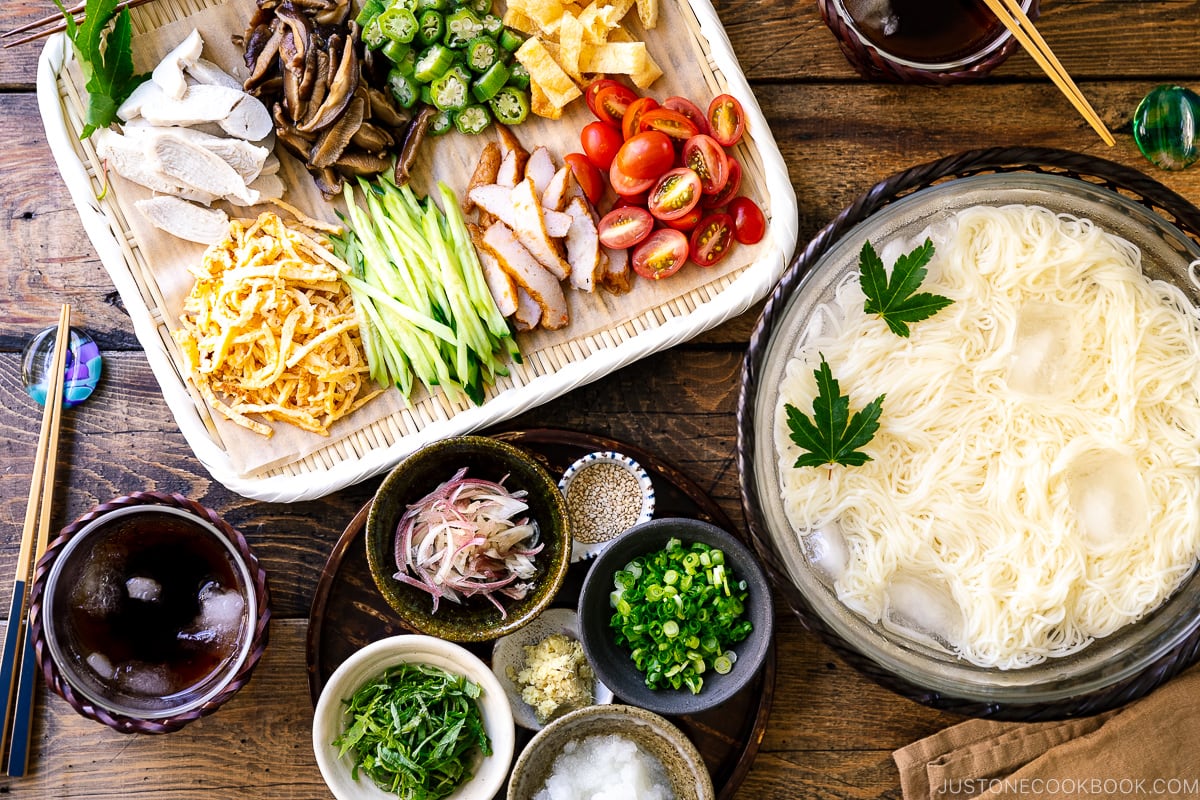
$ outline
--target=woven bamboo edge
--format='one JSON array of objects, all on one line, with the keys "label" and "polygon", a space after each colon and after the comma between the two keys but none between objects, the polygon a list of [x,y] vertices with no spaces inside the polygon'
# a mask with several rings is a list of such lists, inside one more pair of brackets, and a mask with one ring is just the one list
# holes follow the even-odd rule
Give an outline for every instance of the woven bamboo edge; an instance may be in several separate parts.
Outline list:
[{"label": "woven bamboo edge", "polygon": [[848,643],[821,619],[789,577],[760,513],[760,489],[753,479],[756,445],[753,427],[754,407],[761,381],[760,370],[776,324],[792,295],[818,261],[852,229],[880,209],[915,192],[942,183],[981,174],[1012,172],[1033,172],[1071,177],[1109,190],[1134,201],[1175,225],[1183,234],[1200,245],[1200,210],[1185,198],[1137,170],[1107,160],[1069,151],[1043,148],[994,148],[964,152],[922,164],[891,176],[860,195],[821,230],[794,259],[768,299],[753,332],[741,375],[737,405],[737,436],[736,451],[742,504],[753,545],[776,588],[802,623],[855,669],[882,687],[923,705],[967,716],[1016,721],[1044,721],[1091,715],[1116,708],[1144,696],[1200,659],[1200,626],[1182,638],[1172,649],[1131,676],[1117,679],[1099,689],[1058,701],[1035,703],[999,702],[947,695],[899,677]]},{"label": "woven bamboo edge", "polygon": [[[251,475],[239,474],[233,466],[207,406],[178,366],[182,362],[162,312],[163,304],[147,260],[134,241],[119,208],[111,198],[96,200],[103,190],[99,160],[89,142],[78,142],[83,103],[72,85],[59,77],[70,49],[62,35],[49,39],[38,66],[38,99],[50,146],[89,236],[129,312],[137,336],[166,401],[196,457],[217,481],[245,497],[276,502],[292,502],[316,498],[384,472],[417,448],[446,436],[470,432],[524,412],[660,350],[668,349],[746,311],[769,292],[795,249],[798,228],[796,199],[782,157],[710,0],[690,0],[682,5],[684,23],[711,91],[735,95],[744,107],[755,145],[739,144],[736,153],[746,173],[763,187],[769,200],[768,250],[760,260],[646,311],[620,325],[529,354],[491,388],[485,404],[475,407],[437,393],[290,463]],[[220,0],[161,0],[134,9],[134,31],[148,30],[220,4]]]},{"label": "woven bamboo edge", "polygon": [[[868,80],[938,86],[943,86],[977,81],[987,76],[1008,58],[1019,45],[1007,31],[1002,34],[1005,38],[1003,44],[982,57],[968,60],[959,68],[941,70],[917,68],[900,63],[887,56],[865,40],[832,6],[832,0],[818,0],[817,4],[823,20],[833,33],[844,56],[860,75]],[[1039,0],[1032,0],[1026,14],[1033,21],[1039,16]]]},{"label": "woven bamboo edge", "polygon": [[[210,509],[177,493],[136,492],[99,505],[64,528],[50,544],[36,566],[30,601],[30,627],[40,668],[48,686],[67,701],[78,713],[123,733],[163,734],[176,731],[195,720],[213,713],[247,683],[266,649],[269,640],[270,594],[267,575],[243,534]],[[227,685],[201,706],[179,714],[163,718],[147,719],[113,713],[97,706],[76,690],[59,671],[45,642],[42,612],[46,578],[54,561],[68,541],[90,522],[118,509],[144,505],[159,505],[178,508],[210,523],[231,543],[247,567],[251,580],[250,590],[255,598],[257,613],[250,646],[240,667]]]}]

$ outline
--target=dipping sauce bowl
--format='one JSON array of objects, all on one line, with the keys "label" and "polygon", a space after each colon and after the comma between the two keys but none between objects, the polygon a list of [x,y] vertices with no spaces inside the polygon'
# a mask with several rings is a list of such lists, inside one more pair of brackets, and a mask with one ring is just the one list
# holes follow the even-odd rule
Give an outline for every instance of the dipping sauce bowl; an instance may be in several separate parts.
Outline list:
[{"label": "dipping sauce bowl", "polygon": [[30,608],[31,629],[39,661],[49,686],[81,714],[123,732],[164,733],[214,711],[244,685],[266,646],[269,613],[266,577],[242,535],[210,511],[178,495],[138,493],[101,505],[64,529],[50,545],[36,570]]}]

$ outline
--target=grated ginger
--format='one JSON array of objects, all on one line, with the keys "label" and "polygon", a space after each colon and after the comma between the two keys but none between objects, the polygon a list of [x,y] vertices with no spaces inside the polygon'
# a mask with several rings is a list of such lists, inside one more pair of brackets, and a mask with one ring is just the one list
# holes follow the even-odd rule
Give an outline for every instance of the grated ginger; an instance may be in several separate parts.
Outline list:
[{"label": "grated ginger", "polygon": [[556,715],[593,703],[594,674],[585,657],[580,643],[562,634],[555,633],[534,644],[525,646],[525,663],[518,672],[509,666],[509,677],[520,687],[522,700],[533,708],[539,722],[546,723]]}]

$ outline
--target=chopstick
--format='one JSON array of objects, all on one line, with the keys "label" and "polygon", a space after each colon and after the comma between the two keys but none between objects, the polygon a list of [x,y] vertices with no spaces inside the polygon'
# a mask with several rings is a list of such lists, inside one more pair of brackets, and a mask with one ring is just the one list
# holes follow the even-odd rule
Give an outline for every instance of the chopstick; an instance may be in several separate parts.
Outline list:
[{"label": "chopstick", "polygon": [[1057,86],[1108,146],[1115,146],[1115,139],[1102,120],[1071,78],[1023,10],[1017,0],[985,0],[986,4]]},{"label": "chopstick", "polygon": [[[66,23],[62,13],[56,13],[28,23],[1,34],[0,38],[7,38],[58,21],[57,25],[41,30],[15,41],[8,42],[3,45],[5,49],[32,41],[66,30]],[[123,0],[115,6],[114,12],[118,12],[127,8],[131,9],[154,0]],[[85,10],[85,2],[81,2],[66,11],[73,16]]]},{"label": "chopstick", "polygon": [[33,687],[36,677],[34,648],[27,631],[27,611],[28,585],[33,567],[44,552],[47,544],[62,411],[62,386],[69,344],[71,311],[69,304],[63,304],[60,313],[28,503],[14,580],[13,592],[0,666],[0,691],[4,692],[3,726],[0,730],[0,751],[9,746],[8,775],[15,777],[23,776],[27,767],[33,708]]}]

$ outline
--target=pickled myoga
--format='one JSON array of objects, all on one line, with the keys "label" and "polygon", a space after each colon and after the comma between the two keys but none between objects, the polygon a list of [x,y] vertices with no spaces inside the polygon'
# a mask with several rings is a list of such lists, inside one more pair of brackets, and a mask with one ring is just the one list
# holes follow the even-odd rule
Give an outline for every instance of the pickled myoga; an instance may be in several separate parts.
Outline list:
[{"label": "pickled myoga", "polygon": [[[857,272],[844,279],[803,337],[780,388],[774,431],[784,509],[810,566],[848,608],[913,644],[943,650],[983,667],[1018,668],[1079,651],[1157,608],[1195,568],[1200,547],[1200,314],[1180,288],[1144,276],[1138,248],[1090,222],[1030,205],[968,208],[920,233],[913,241],[873,242],[887,264],[929,236],[935,249],[922,290],[952,298],[954,304],[911,326],[911,338],[899,338],[878,315],[866,314]],[[824,356],[855,409],[886,392],[879,429],[863,450],[873,458],[861,466],[793,467],[801,451],[789,438],[784,404],[810,409],[817,392],[813,371]]]}]

